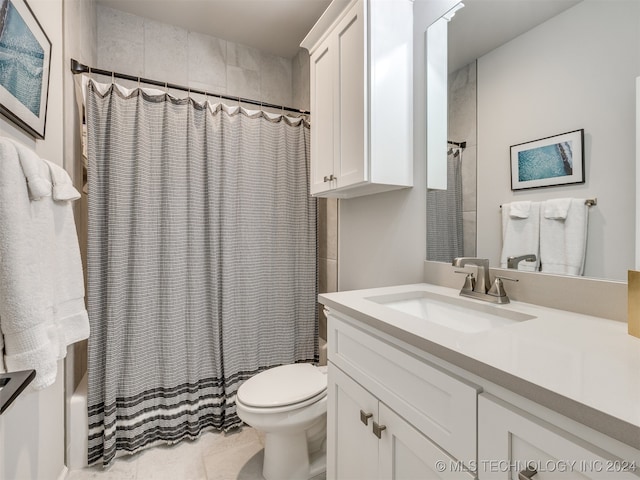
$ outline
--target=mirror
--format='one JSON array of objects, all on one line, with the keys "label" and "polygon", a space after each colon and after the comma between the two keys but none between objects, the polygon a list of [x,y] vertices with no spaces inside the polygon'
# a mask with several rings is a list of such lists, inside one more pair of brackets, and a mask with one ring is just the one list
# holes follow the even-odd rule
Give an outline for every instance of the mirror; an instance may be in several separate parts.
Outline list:
[{"label": "mirror", "polygon": [[[635,132],[636,78],[640,76],[640,2],[633,0],[608,1],[604,0],[464,0],[465,5],[449,23],[448,140],[464,145],[439,146],[444,150],[452,150],[449,159],[456,158],[462,184],[460,192],[427,190],[427,260],[450,261],[436,256],[443,246],[456,245],[463,255],[489,258],[492,266],[500,265],[502,242],[501,204],[519,201],[541,201],[558,198],[598,198],[597,206],[590,207],[584,273],[588,277],[625,281],[628,269],[635,266]],[[584,128],[585,183],[511,191],[510,146]],[[461,203],[456,214],[442,204]]]}]

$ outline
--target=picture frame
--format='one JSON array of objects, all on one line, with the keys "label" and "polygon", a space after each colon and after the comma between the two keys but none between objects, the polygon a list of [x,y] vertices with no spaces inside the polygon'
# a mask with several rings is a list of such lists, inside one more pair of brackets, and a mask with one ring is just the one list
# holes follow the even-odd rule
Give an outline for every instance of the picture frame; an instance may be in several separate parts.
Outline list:
[{"label": "picture frame", "polygon": [[44,139],[45,135],[47,105],[50,75],[51,55],[52,44],[33,12],[25,0],[0,0],[0,112],[32,136]]},{"label": "picture frame", "polygon": [[577,130],[510,146],[511,168],[511,189],[516,190],[585,183],[584,154],[584,129]]}]

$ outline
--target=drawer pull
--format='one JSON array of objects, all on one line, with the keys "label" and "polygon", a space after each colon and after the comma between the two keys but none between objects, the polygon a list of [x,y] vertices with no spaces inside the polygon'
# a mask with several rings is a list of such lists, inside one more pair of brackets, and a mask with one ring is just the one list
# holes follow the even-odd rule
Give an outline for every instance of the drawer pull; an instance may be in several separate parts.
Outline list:
[{"label": "drawer pull", "polygon": [[535,465],[529,464],[526,469],[523,470],[518,473],[518,480],[530,480],[533,476],[537,474],[537,470],[535,469]]},{"label": "drawer pull", "polygon": [[374,415],[371,413],[366,413],[362,410],[360,410],[360,419],[362,423],[366,426],[368,425],[369,418],[370,418]]},{"label": "drawer pull", "polygon": [[332,174],[328,176],[324,176],[324,182],[329,182],[336,179],[336,177]]},{"label": "drawer pull", "polygon": [[381,439],[381,437],[382,431],[386,429],[387,428],[385,425],[381,425],[377,424],[374,420],[373,425],[373,433],[378,437],[376,438]]}]

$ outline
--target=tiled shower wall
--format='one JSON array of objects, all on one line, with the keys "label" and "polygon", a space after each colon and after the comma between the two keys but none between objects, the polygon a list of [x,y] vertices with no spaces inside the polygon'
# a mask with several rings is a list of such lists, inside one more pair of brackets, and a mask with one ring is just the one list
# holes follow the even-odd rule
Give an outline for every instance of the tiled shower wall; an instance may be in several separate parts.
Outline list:
[{"label": "tiled shower wall", "polygon": [[[209,92],[242,97],[306,110],[310,108],[310,86],[309,55],[303,48],[292,60],[262,52],[254,48],[147,19],[98,5],[97,14],[97,68],[174,83]],[[318,229],[318,288],[320,293],[337,291],[337,217],[338,201],[334,199],[318,199],[317,221]],[[320,336],[326,339],[326,319],[319,305]]]},{"label": "tiled shower wall", "polygon": [[[327,293],[337,291],[338,269],[338,200],[334,198],[318,198],[318,221],[317,225],[318,247],[318,287],[319,293]],[[324,315],[322,305],[318,304],[319,312],[319,325],[320,337],[327,339],[327,331],[326,316]]]},{"label": "tiled shower wall", "polygon": [[213,93],[249,98],[279,105],[293,106],[292,60],[261,52],[254,48],[155,21],[98,5],[98,38],[97,61],[100,68],[191,87]]}]

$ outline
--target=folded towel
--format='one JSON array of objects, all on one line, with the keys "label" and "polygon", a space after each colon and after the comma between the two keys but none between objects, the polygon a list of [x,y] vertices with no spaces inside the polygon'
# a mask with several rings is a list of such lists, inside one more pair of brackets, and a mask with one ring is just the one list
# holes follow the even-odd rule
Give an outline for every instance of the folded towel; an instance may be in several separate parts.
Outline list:
[{"label": "folded towel", "polygon": [[52,195],[52,185],[50,179],[50,175],[49,171],[38,155],[31,149],[15,141],[4,139],[9,141],[16,149],[19,161],[21,167],[27,182],[28,193],[31,200],[37,200]]},{"label": "folded towel", "polygon": [[542,218],[540,228],[540,242],[541,270],[546,273],[553,273],[579,276],[583,275],[586,252],[588,221],[588,207],[585,203],[585,199],[570,199],[570,204],[565,218]]},{"label": "folded towel", "polygon": [[[4,364],[8,371],[36,369],[36,377],[32,385],[37,389],[53,384],[57,376],[58,360],[64,357],[69,342],[88,337],[88,318],[83,304],[84,288],[78,245],[71,202],[54,202],[52,195],[39,197],[39,201],[31,201],[19,151],[14,143],[0,137],[0,333],[4,338]],[[50,178],[48,165],[40,159],[40,165],[30,153],[31,168],[39,172],[44,168]]]},{"label": "folded towel", "polygon": [[518,202],[513,202],[507,205],[509,206],[508,210],[511,217],[516,218],[528,218],[530,213],[531,201],[522,201]]},{"label": "folded towel", "polygon": [[511,215],[513,204],[503,204],[502,209],[502,237],[503,243],[500,264],[501,268],[507,268],[508,257],[530,254],[536,255],[537,261],[521,261],[518,265],[518,270],[533,271],[537,271],[539,264],[539,236],[540,214],[540,202],[513,202],[521,205],[516,206],[515,211],[522,215],[524,214],[525,204],[528,204],[528,211],[526,217]]},{"label": "folded towel", "polygon": [[544,218],[551,219],[566,219],[571,202],[572,198],[562,198],[558,199],[548,200],[544,202]]},{"label": "folded towel", "polygon": [[48,166],[52,185],[53,197],[54,201],[70,201],[80,199],[80,193],[75,189],[67,172],[61,167],[47,160],[43,160]]}]

